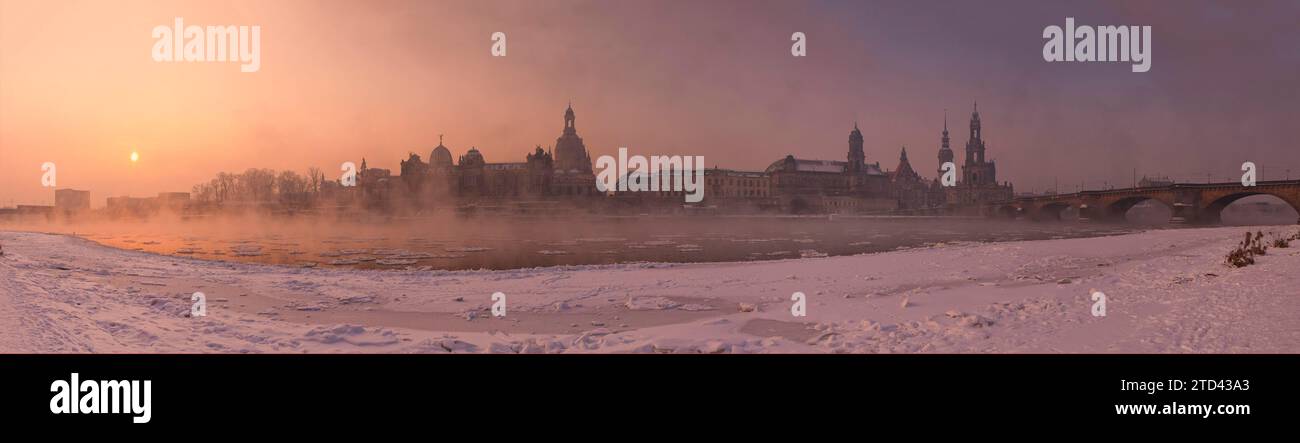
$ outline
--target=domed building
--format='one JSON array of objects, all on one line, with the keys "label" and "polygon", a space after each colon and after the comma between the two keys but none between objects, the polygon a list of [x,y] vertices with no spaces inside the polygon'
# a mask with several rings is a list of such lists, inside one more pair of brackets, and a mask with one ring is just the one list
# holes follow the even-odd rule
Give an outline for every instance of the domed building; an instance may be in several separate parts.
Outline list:
[{"label": "domed building", "polygon": [[555,148],[556,171],[566,173],[592,173],[592,162],[581,137],[576,134],[576,119],[574,111],[570,105],[566,110],[564,117],[565,125],[561,136],[557,139]]},{"label": "domed building", "polygon": [[452,156],[449,149],[443,145],[442,135],[439,135],[439,145],[432,150],[429,159],[429,167],[433,170],[441,170],[448,173],[454,166],[452,160]]},{"label": "domed building", "polygon": [[439,134],[439,144],[430,152],[428,164],[423,163],[419,155],[412,153],[401,164],[401,181],[405,186],[399,188],[396,194],[416,207],[430,207],[446,203],[459,204],[478,198],[541,198],[549,196],[598,196],[589,152],[576,132],[575,115],[571,106],[565,112],[565,127],[557,141],[556,156],[539,146],[521,162],[489,163],[481,151],[473,146],[454,162],[451,150],[443,144],[443,136]]},{"label": "domed building", "polygon": [[554,152],[554,176],[551,183],[553,193],[557,195],[585,196],[598,194],[595,184],[596,178],[593,172],[591,159],[582,139],[576,132],[576,118],[575,113],[570,104],[564,115],[564,126],[561,136],[557,139]]}]

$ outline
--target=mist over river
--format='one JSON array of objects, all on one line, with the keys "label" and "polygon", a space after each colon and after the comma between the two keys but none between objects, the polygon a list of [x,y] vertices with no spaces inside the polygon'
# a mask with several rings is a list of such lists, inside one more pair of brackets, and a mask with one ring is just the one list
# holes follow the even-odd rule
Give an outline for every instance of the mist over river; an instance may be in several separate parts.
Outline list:
[{"label": "mist over river", "polygon": [[231,216],[197,220],[164,219],[48,224],[16,228],[29,230],[74,234],[111,247],[203,259],[301,266],[395,269],[508,269],[566,265],[612,264],[638,262],[695,262],[750,261],[862,254],[956,242],[991,242],[1102,236],[1133,232],[1143,228],[1130,225],[1075,223],[1042,223],[975,218],[815,217],[784,217],[670,216],[553,218],[457,216],[407,218],[372,216],[363,220],[342,221],[321,217],[261,217]]}]

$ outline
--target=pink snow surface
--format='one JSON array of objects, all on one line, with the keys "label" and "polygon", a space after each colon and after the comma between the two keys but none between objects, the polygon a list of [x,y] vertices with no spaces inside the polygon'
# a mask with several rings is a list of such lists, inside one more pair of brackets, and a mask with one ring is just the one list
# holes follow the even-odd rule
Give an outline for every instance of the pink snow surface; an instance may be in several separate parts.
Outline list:
[{"label": "pink snow surface", "polygon": [[[980,244],[966,243],[869,255],[737,263],[599,265],[496,271],[386,271],[302,268],[207,261],[108,248],[73,236],[0,231],[0,353],[167,353],[171,352],[370,353],[587,353],[591,352],[678,353],[1041,353],[1291,353],[1300,351],[1300,246],[1273,248],[1252,267],[1228,268],[1223,257],[1248,230],[1291,234],[1296,225],[1158,230],[1111,237]],[[190,317],[195,291],[205,294],[206,316]],[[1106,317],[1093,316],[1093,291],[1106,294]],[[792,316],[792,293],[805,294],[806,316]],[[492,293],[505,293],[505,317],[494,317]]]}]

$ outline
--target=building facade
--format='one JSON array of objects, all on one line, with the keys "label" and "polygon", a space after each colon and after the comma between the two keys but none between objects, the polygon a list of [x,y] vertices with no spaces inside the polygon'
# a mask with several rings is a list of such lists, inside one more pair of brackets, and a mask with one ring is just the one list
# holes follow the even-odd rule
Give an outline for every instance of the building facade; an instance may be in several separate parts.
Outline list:
[{"label": "building facade", "polygon": [[368,207],[390,207],[405,205],[416,208],[516,200],[521,201],[565,197],[587,197],[600,195],[596,188],[590,155],[576,129],[576,116],[571,105],[564,114],[564,127],[553,150],[545,150],[539,145],[520,162],[490,162],[476,147],[472,147],[453,162],[451,151],[439,136],[439,145],[432,150],[427,163],[417,153],[411,153],[400,164],[399,175],[394,176],[386,169],[369,168],[364,159],[358,173],[356,191],[329,186],[328,197],[341,201],[350,200],[353,193]]},{"label": "building facade", "polygon": [[[995,163],[987,157],[978,108],[972,114],[960,179],[955,186],[943,187],[939,179],[944,171],[940,168],[935,179],[926,179],[911,165],[906,147],[901,148],[897,165],[892,171],[882,169],[879,162],[867,163],[863,133],[855,124],[849,135],[845,161],[796,158],[793,154],[772,162],[763,172],[712,168],[704,171],[704,201],[695,206],[726,211],[801,213],[886,213],[897,210],[931,209],[1009,200],[1013,194],[1010,184],[998,183]],[[452,150],[443,144],[442,135],[426,161],[414,152],[400,162],[399,175],[393,176],[388,170],[368,168],[363,158],[356,190],[324,185],[321,193],[329,198],[360,198],[367,207],[391,207],[400,203],[422,208],[443,205],[493,204],[503,202],[554,201],[615,202],[611,207],[651,206],[659,200],[672,200],[675,204],[658,206],[680,208],[680,192],[607,194],[598,191],[591,155],[576,129],[576,114],[570,105],[565,111],[562,131],[551,150],[538,146],[520,162],[490,163],[475,146],[453,161]],[[954,161],[945,114],[938,159],[940,164]]]},{"label": "building facade", "polygon": [[55,205],[56,211],[65,216],[89,211],[91,206],[90,191],[67,189],[59,189],[55,191]]}]

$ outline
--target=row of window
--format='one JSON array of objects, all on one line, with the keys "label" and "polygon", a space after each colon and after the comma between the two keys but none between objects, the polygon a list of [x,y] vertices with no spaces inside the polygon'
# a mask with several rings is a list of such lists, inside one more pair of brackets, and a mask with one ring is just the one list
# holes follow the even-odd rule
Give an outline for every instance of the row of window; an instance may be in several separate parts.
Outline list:
[{"label": "row of window", "polygon": [[737,177],[716,177],[706,179],[706,192],[711,195],[726,197],[765,197],[769,196],[769,184],[768,180],[759,178]]}]

